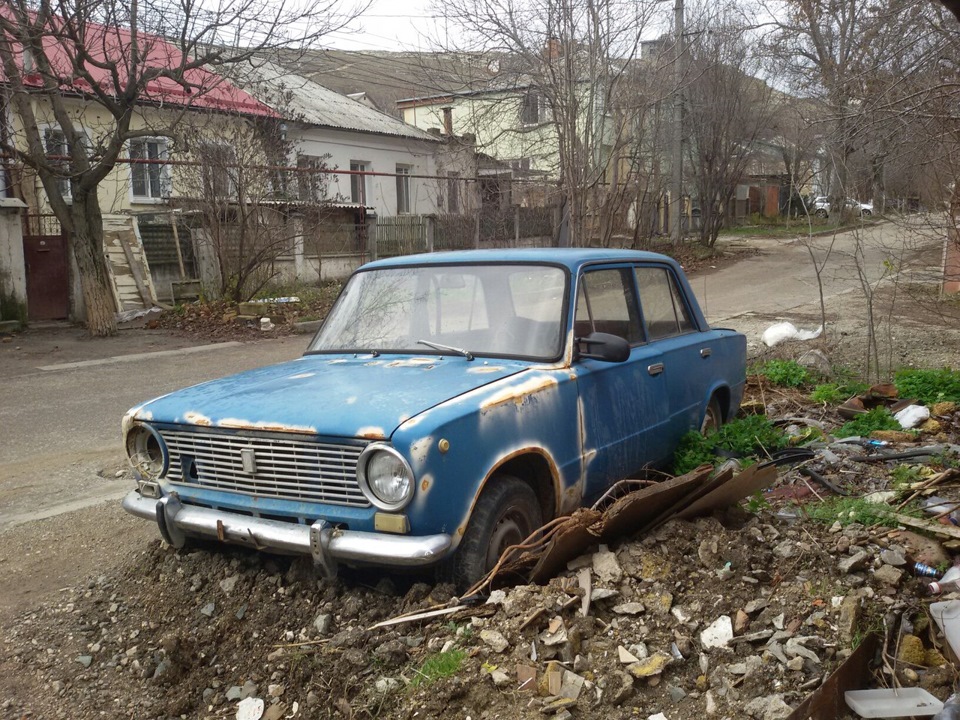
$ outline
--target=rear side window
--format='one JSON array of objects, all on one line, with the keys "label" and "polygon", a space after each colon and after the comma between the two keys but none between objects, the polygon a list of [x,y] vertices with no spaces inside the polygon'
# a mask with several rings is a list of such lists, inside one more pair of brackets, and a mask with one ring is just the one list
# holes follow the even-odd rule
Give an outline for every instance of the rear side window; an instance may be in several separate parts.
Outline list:
[{"label": "rear side window", "polygon": [[580,282],[575,319],[575,334],[579,337],[584,337],[594,331],[608,333],[622,337],[632,344],[641,342],[642,338],[638,312],[633,292],[629,269],[607,269],[586,272]]},{"label": "rear side window", "polygon": [[647,328],[649,339],[653,340],[670,337],[693,331],[695,327],[672,274],[666,268],[643,267],[635,269],[640,296],[640,302]]}]

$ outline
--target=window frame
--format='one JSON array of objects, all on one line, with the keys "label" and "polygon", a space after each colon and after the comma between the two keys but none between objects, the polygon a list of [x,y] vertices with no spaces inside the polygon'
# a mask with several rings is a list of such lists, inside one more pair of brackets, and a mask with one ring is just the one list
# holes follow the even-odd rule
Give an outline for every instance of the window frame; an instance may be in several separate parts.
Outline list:
[{"label": "window frame", "polygon": [[[70,149],[65,133],[59,125],[55,123],[38,125],[44,148],[45,158],[49,160],[49,158],[59,156],[70,157]],[[64,201],[68,202],[72,202],[72,189],[69,177],[57,177],[55,181],[60,189],[61,195]],[[60,147],[62,152],[51,152],[49,141],[49,134],[54,132],[59,134],[62,139],[62,143]],[[65,166],[69,164],[69,160],[61,162],[51,162],[51,164],[57,165],[61,164]]]},{"label": "window frame", "polygon": [[[692,311],[685,293],[674,270],[670,266],[656,263],[635,263],[632,272],[636,298],[640,310],[644,336],[647,343],[663,341],[702,331],[696,316]],[[673,334],[654,338],[650,336],[647,314],[640,291],[640,283],[637,274],[637,270],[659,270],[664,272],[667,279],[669,295],[674,314],[677,332]],[[688,330],[681,330],[681,325],[679,312],[681,307],[690,326]]]},{"label": "window frame", "polygon": [[461,174],[457,171],[447,171],[446,178],[447,193],[446,202],[446,210],[448,214],[458,214],[461,212],[462,202],[460,187]]},{"label": "window frame", "polygon": [[[222,169],[225,175],[226,183],[226,191],[221,193],[215,185],[219,185],[220,177],[214,178],[202,172],[202,180],[204,188],[204,193],[211,193],[214,198],[228,200],[234,198],[237,192],[237,177],[231,165],[236,165],[238,160],[235,148],[227,142],[207,141],[197,144],[199,158],[201,161],[202,171],[209,169],[211,165],[203,162],[203,153],[215,148],[226,152],[225,157],[227,161]],[[208,188],[208,181],[211,182]],[[211,168],[219,170],[220,168]]]},{"label": "window frame", "polygon": [[350,182],[351,202],[366,207],[367,203],[367,175],[353,173],[365,173],[371,171],[371,165],[368,161],[354,160],[350,160]]},{"label": "window frame", "polygon": [[317,155],[303,154],[298,154],[296,158],[296,165],[298,169],[297,178],[297,199],[302,202],[309,203],[319,203],[323,198],[320,190],[321,186],[319,169],[323,166],[323,157]]},{"label": "window frame", "polygon": [[395,167],[395,174],[397,197],[397,214],[399,215],[412,213],[411,174],[413,169],[413,165],[397,163]]},{"label": "window frame", "polygon": [[[128,159],[130,159],[130,192],[131,202],[141,204],[158,204],[165,203],[172,193],[172,179],[169,165],[165,164],[153,165],[140,165],[133,162],[133,143],[141,143],[145,146],[152,142],[163,146],[157,159],[167,161],[169,160],[170,139],[160,136],[148,136],[150,137],[135,138],[128,141],[127,150]],[[159,168],[159,175],[157,179],[159,186],[157,195],[150,194],[144,195],[137,194],[135,174],[139,168],[147,173],[148,193],[152,182],[148,171],[153,167]]]}]

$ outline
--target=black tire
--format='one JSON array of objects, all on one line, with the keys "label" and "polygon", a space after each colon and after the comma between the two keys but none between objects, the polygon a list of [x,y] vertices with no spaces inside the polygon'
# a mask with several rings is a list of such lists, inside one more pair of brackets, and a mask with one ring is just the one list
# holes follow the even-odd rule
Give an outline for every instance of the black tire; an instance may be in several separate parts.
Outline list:
[{"label": "black tire", "polygon": [[723,417],[721,407],[718,399],[715,394],[711,398],[707,406],[703,420],[701,424],[700,433],[705,436],[712,434],[718,431],[723,423]]},{"label": "black tire", "polygon": [[827,211],[823,209],[818,209],[815,213],[816,217],[823,218],[827,218],[828,216],[828,211]]},{"label": "black tire", "polygon": [[869,210],[863,209],[861,212],[861,216],[864,217],[870,217],[873,213]]},{"label": "black tire", "polygon": [[448,570],[450,578],[455,584],[459,592],[463,592],[485,575],[495,565],[503,551],[509,546],[521,543],[543,524],[541,508],[535,493],[529,485],[510,475],[495,475],[481,494],[475,506],[463,538]]}]

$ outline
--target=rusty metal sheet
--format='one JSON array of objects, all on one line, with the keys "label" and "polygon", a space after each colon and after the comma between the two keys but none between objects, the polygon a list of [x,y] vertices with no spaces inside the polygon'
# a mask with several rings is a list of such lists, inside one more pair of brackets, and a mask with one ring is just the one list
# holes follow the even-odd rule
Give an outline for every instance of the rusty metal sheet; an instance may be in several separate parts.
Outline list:
[{"label": "rusty metal sheet", "polygon": [[772,465],[761,467],[755,465],[748,468],[713,490],[704,495],[677,514],[678,518],[685,519],[727,507],[734,504],[740,500],[768,487],[777,480],[777,468]]},{"label": "rusty metal sheet", "polygon": [[544,582],[555,576],[565,566],[568,561],[580,555],[592,545],[598,542],[598,537],[590,528],[602,517],[598,511],[583,508],[575,513],[557,531],[545,549],[530,574],[530,581],[534,583]]},{"label": "rusty metal sheet", "polygon": [[788,716],[787,720],[834,720],[850,712],[845,702],[844,693],[849,690],[865,689],[872,683],[870,663],[874,659],[879,641],[879,635],[870,632],[863,640],[857,648],[830,676],[821,686],[810,695]]},{"label": "rusty metal sheet", "polygon": [[[644,526],[640,531],[647,532],[676,517],[678,513],[706,494],[730,480],[733,475],[733,470],[729,468],[711,478],[709,476],[697,487],[692,488],[688,494],[683,496],[672,505],[668,507]],[[713,468],[709,466],[704,466],[709,472],[713,472]],[[701,467],[692,472],[700,473]]]},{"label": "rusty metal sheet", "polygon": [[707,481],[713,470],[712,466],[702,466],[682,476],[670,479],[633,492],[619,499],[604,512],[595,532],[604,542],[611,542],[619,538],[633,534],[648,526],[651,522],[680,502],[685,502],[693,492]]}]

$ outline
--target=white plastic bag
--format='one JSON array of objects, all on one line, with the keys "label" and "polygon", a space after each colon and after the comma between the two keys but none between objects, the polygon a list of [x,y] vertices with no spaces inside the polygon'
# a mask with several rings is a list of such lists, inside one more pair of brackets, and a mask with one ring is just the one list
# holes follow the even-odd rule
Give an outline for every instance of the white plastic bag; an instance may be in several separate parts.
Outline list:
[{"label": "white plastic bag", "polygon": [[808,330],[799,330],[796,326],[789,322],[781,322],[770,326],[764,332],[761,339],[767,347],[772,347],[786,340],[809,340],[814,339],[820,336],[823,330],[822,324],[818,329],[812,331]]},{"label": "white plastic bag", "polygon": [[910,405],[896,413],[894,416],[904,430],[913,428],[915,427],[930,417],[930,412],[927,407],[918,405]]}]

